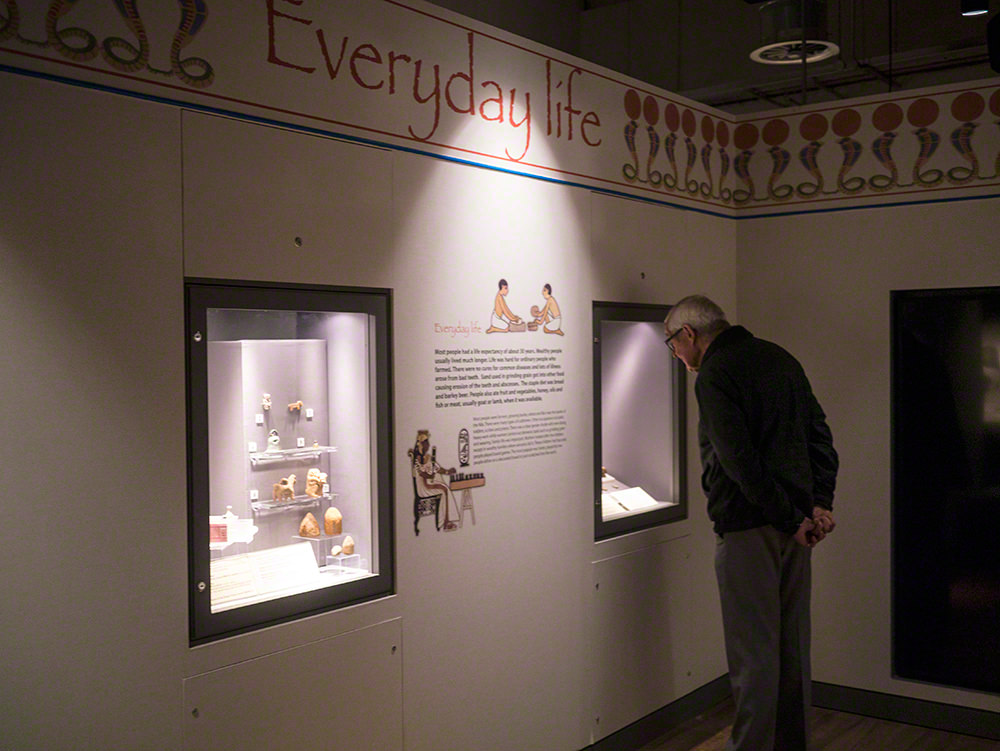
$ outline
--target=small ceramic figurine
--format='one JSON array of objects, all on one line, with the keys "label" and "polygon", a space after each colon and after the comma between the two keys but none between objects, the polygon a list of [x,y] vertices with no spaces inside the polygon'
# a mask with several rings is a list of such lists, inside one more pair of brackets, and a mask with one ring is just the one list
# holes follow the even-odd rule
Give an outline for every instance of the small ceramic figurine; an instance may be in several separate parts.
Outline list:
[{"label": "small ceramic figurine", "polygon": [[270,429],[267,440],[267,452],[276,452],[280,451],[280,438],[277,429]]},{"label": "small ceramic figurine", "polygon": [[288,411],[301,411],[304,405],[302,400],[299,400],[288,404]]},{"label": "small ceramic figurine", "polygon": [[266,411],[270,410],[272,405],[271,396],[269,393],[264,393],[261,405],[263,410]]},{"label": "small ceramic figurine", "polygon": [[287,477],[282,479],[277,483],[273,483],[273,500],[278,502],[285,501],[289,501],[294,498],[296,477],[293,473]]},{"label": "small ceramic figurine", "polygon": [[323,487],[326,483],[327,477],[327,473],[321,471],[317,468],[310,468],[307,473],[307,483],[305,491],[307,496],[315,498],[319,497],[323,495]]}]

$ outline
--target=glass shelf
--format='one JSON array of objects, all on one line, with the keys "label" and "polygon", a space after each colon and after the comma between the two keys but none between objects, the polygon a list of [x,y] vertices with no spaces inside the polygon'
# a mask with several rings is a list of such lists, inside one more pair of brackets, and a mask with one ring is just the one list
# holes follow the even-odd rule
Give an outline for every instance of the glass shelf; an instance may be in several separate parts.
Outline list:
[{"label": "glass shelf", "polygon": [[337,452],[337,447],[331,446],[312,446],[299,448],[285,449],[274,451],[249,453],[252,466],[265,466],[290,461],[314,461],[324,454]]},{"label": "glass shelf", "polygon": [[283,501],[265,500],[252,501],[251,505],[254,511],[262,511],[303,508],[318,504],[322,500],[334,501],[338,494],[325,494],[320,496],[297,496],[290,500]]}]

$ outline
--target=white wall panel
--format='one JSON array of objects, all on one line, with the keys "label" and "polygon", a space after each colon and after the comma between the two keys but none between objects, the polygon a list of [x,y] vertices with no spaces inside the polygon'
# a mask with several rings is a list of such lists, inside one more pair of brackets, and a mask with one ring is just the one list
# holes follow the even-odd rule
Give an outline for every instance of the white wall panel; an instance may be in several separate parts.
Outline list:
[{"label": "white wall panel", "polygon": [[15,749],[125,748],[139,750],[179,747],[180,659],[187,642],[183,325],[180,237],[180,118],[178,110],[146,102],[0,72],[0,191],[4,205],[0,228],[0,379],[3,386],[0,512],[0,594],[3,647],[0,652],[0,748]]},{"label": "white wall panel", "polygon": [[184,113],[184,219],[185,275],[190,276],[337,285],[392,286],[384,273],[390,248],[391,174],[392,154],[382,149],[189,111]]},{"label": "white wall panel", "polygon": [[835,507],[838,529],[813,554],[814,679],[845,686],[999,711],[1000,698],[891,678],[890,403],[890,290],[1000,284],[1000,254],[996,242],[1000,204],[995,198],[939,204],[740,222],[740,321],[757,334],[785,346],[801,360],[828,418],[841,461]]},{"label": "white wall panel", "polygon": [[184,679],[184,715],[177,720],[184,725],[185,751],[300,751],[304,749],[353,749],[373,751],[398,751],[403,748],[401,623],[397,619]]}]

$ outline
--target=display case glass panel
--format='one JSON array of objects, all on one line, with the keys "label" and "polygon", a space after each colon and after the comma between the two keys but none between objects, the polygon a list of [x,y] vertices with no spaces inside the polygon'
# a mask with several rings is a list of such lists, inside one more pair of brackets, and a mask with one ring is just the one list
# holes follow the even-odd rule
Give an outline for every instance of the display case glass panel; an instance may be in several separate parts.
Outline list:
[{"label": "display case glass panel", "polygon": [[595,302],[593,308],[594,343],[595,451],[595,539],[603,539],[639,529],[686,518],[685,453],[685,370],[680,360],[676,360],[664,343],[663,323],[670,306]]},{"label": "display case glass panel", "polygon": [[186,286],[187,312],[189,424],[189,538],[191,637],[195,644],[391,593],[393,589],[391,435],[390,295],[389,291],[189,280]]}]

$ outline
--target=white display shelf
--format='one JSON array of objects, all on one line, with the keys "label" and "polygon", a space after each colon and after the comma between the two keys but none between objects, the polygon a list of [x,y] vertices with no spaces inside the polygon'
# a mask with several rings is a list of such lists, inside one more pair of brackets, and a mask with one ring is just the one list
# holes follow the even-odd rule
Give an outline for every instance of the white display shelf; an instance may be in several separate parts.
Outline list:
[{"label": "white display shelf", "polygon": [[276,451],[254,452],[250,453],[251,464],[256,467],[291,461],[314,461],[324,454],[336,453],[338,449],[334,446],[310,446],[308,447],[284,449]]},{"label": "white display shelf", "polygon": [[266,500],[251,501],[251,505],[254,511],[268,511],[288,509],[297,509],[312,506],[318,504],[322,500],[334,501],[338,494],[326,494],[319,496],[307,496],[309,495],[295,496],[293,499],[284,501]]}]

